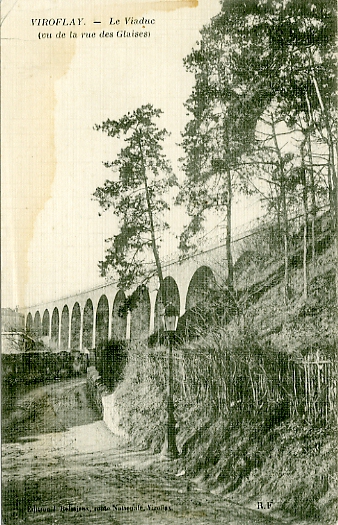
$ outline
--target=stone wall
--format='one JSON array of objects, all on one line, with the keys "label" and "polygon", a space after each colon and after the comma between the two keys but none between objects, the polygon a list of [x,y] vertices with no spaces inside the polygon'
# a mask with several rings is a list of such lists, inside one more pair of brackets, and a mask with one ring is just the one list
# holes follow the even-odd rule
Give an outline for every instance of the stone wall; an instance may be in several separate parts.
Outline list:
[{"label": "stone wall", "polygon": [[92,366],[87,369],[87,392],[93,406],[97,409],[106,425],[112,433],[118,436],[126,438],[128,437],[121,427],[121,415],[115,403],[115,393],[109,392],[102,382],[99,373],[94,366]]}]

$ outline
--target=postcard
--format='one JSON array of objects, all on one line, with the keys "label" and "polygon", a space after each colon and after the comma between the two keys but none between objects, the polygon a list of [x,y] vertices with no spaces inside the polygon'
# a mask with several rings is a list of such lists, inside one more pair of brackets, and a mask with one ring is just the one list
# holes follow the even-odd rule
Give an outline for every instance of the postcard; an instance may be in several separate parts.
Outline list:
[{"label": "postcard", "polygon": [[335,523],[337,388],[336,335],[337,199],[335,7],[332,2],[205,0],[94,0],[88,3],[78,0],[3,0],[2,13],[2,514],[5,525],[33,523],[167,524],[328,523]]}]

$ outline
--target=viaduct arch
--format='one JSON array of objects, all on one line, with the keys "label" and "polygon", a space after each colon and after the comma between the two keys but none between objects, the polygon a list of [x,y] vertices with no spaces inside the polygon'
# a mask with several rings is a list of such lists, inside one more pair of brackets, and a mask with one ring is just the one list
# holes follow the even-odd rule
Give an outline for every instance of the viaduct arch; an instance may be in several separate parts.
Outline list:
[{"label": "viaduct arch", "polygon": [[[160,288],[156,277],[152,277],[146,285],[140,285],[134,290],[125,292],[118,289],[115,283],[104,285],[82,293],[46,303],[21,309],[25,316],[26,330],[37,330],[45,343],[54,349],[87,351],[94,348],[111,338],[120,339],[145,339],[152,333],[160,329],[163,322],[163,292]],[[212,289],[227,278],[225,246],[218,246],[182,261],[174,261],[163,265],[164,284],[167,301],[175,304],[181,316],[189,309],[204,301]],[[132,294],[137,299],[136,306],[130,312],[125,309],[125,297]]]}]

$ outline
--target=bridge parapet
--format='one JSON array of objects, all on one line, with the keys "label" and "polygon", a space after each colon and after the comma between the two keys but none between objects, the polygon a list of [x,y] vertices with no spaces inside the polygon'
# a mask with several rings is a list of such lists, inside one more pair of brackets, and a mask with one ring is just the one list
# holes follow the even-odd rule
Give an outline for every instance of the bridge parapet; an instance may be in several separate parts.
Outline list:
[{"label": "bridge parapet", "polygon": [[[146,285],[139,286],[136,290],[143,289],[138,307],[130,313],[126,313],[124,306],[125,295],[114,282],[72,295],[33,306],[19,309],[25,316],[26,329],[38,331],[51,348],[68,350],[75,349],[85,351],[96,347],[104,341],[112,337],[121,339],[126,338],[134,339],[147,337],[162,325],[161,317],[163,306],[157,276],[153,276]],[[163,274],[172,302],[175,302],[181,316],[189,309],[203,299],[203,295],[211,288],[225,283],[227,279],[227,266],[225,241],[218,242],[180,259],[163,261]],[[232,251],[234,264],[243,251],[243,242],[256,231],[252,229],[248,231],[239,233],[232,243]],[[134,290],[128,290],[126,295],[130,295]]]},{"label": "bridge parapet", "polygon": [[[154,275],[145,286],[141,282],[137,289],[140,304],[130,314],[124,309],[125,293],[118,289],[116,283],[107,284],[66,297],[29,307],[19,309],[25,315],[25,326],[28,331],[34,330],[44,341],[48,341],[49,346],[56,349],[78,349],[83,350],[93,348],[111,337],[122,339],[129,338],[135,339],[145,337],[161,326],[162,302],[162,293],[159,289],[158,278]],[[227,271],[226,248],[224,238],[219,236],[217,242],[195,252],[182,259],[168,260],[163,261],[163,271],[167,294],[179,310],[181,316],[199,301],[203,301],[208,292],[213,286],[226,283]],[[255,220],[249,229],[236,231],[232,243],[232,254],[234,266],[244,251],[251,250],[257,241],[254,236],[274,227],[271,223],[262,228]],[[322,232],[330,228],[330,215],[326,206],[317,212],[316,220]],[[304,219],[301,215],[290,220],[290,230],[299,232]],[[130,290],[125,292],[129,296],[134,290]]]}]

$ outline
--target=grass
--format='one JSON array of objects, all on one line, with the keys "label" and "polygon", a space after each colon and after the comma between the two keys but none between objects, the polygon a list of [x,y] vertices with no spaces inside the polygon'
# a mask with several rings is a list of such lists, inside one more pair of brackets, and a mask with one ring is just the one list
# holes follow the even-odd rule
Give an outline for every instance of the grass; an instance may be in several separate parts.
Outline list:
[{"label": "grass", "polygon": [[312,425],[304,425],[299,422],[288,421],[273,429],[265,439],[269,441],[267,445],[263,447],[264,455],[260,468],[253,469],[248,476],[241,484],[233,495],[245,502],[259,494],[273,494],[274,500],[281,510],[304,519],[311,518],[329,522],[334,520],[337,515],[337,504],[338,500],[336,491],[337,475],[336,466],[337,451],[336,434],[333,429],[323,428],[317,428]]},{"label": "grass", "polygon": [[[335,364],[337,335],[334,281],[334,252],[332,246],[326,246],[308,266],[309,298],[305,301],[302,296],[302,269],[295,265],[292,271],[292,298],[287,306],[283,300],[283,282],[273,278],[274,272],[279,272],[277,262],[268,263],[251,257],[237,269],[236,279],[239,289],[265,289],[254,296],[251,296],[241,314],[225,326],[213,326],[201,337],[174,350],[174,400],[178,431],[177,442],[182,452],[180,462],[189,477],[203,479],[206,484],[231,498],[248,504],[264,494],[274,497],[274,509],[305,519],[319,520],[323,523],[335,523],[338,517],[336,488],[337,484],[337,405],[332,401],[329,416],[324,418],[320,408],[320,400],[316,393],[310,401],[306,400],[301,378],[297,393],[292,382],[293,370],[305,356],[320,352],[321,357]],[[166,350],[162,347],[148,348],[144,343],[131,349],[123,380],[116,389],[116,400],[125,414],[123,424],[132,441],[140,447],[149,448],[154,452],[160,452],[164,441],[165,417]],[[332,364],[332,400],[335,392],[337,369]]]}]

